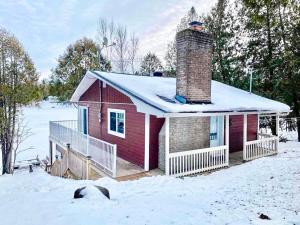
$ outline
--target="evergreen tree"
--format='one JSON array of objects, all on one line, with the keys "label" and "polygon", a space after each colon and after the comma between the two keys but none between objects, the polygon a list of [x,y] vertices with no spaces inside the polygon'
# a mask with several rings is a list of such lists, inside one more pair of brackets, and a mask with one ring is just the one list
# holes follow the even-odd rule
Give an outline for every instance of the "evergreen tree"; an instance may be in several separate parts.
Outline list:
[{"label": "evergreen tree", "polygon": [[176,45],[175,41],[173,41],[168,44],[168,48],[165,57],[166,65],[165,69],[164,74],[169,77],[175,77],[176,75],[177,56],[177,52]]},{"label": "evergreen tree", "polygon": [[244,64],[244,60],[241,54],[242,45],[242,41],[240,35],[239,25],[237,19],[237,18],[234,14],[235,9],[233,4],[229,5],[228,0],[219,0],[216,6],[211,11],[204,19],[208,32],[212,33],[213,37],[213,60],[212,64],[213,68],[213,79],[241,88],[245,88],[245,77],[243,73]]},{"label": "evergreen tree", "polygon": [[283,99],[286,103],[290,105],[293,111],[290,115],[290,117],[296,117],[296,122],[298,134],[298,141],[300,141],[300,74],[300,3],[296,1],[291,0],[289,1],[278,1],[278,6],[279,28],[280,26],[279,35],[282,44],[280,49],[281,53],[281,60],[280,71],[283,71],[283,75],[281,79],[279,90],[280,94],[280,100]]},{"label": "evergreen tree", "polygon": [[191,8],[188,12],[181,20],[178,26],[177,27],[177,32],[181,31],[182,30],[187,29],[189,27],[189,23],[193,21],[199,21],[200,19],[200,17],[196,11],[194,7],[191,7]]},{"label": "evergreen tree", "polygon": [[161,62],[158,57],[154,54],[150,52],[146,54],[146,55],[143,59],[141,64],[141,68],[140,70],[141,74],[146,75],[151,75],[149,74],[158,70],[162,70],[163,68]]},{"label": "evergreen tree", "polygon": [[66,51],[63,55],[59,57],[57,66],[52,72],[50,83],[50,95],[58,96],[61,101],[69,99],[83,77],[88,70],[92,70],[109,71],[111,68],[111,64],[104,57],[100,56],[100,64],[96,45],[94,41],[88,38],[84,38],[77,41],[73,44],[67,47]]},{"label": "evergreen tree", "polygon": [[[297,54],[295,54],[295,49],[297,45],[294,39],[299,39],[296,29],[299,19],[299,2],[292,0],[265,0],[261,1],[243,0],[239,15],[243,15],[243,27],[248,40],[244,54],[247,60],[248,65],[253,68],[254,78],[254,87],[256,92],[270,98],[285,102],[292,106],[294,116],[299,117],[299,93],[297,84],[299,84],[299,66],[297,69]],[[274,134],[275,132],[275,124],[274,121],[271,127]],[[298,118],[298,135],[300,132],[300,122]]]},{"label": "evergreen tree", "polygon": [[38,77],[35,67],[31,59],[18,40],[14,36],[4,29],[0,29],[0,143],[2,155],[2,174],[7,173],[12,173],[13,164],[16,147],[16,139],[20,134],[17,129],[19,124],[20,119],[21,107],[32,102],[33,101],[38,99],[38,89],[37,85]]}]

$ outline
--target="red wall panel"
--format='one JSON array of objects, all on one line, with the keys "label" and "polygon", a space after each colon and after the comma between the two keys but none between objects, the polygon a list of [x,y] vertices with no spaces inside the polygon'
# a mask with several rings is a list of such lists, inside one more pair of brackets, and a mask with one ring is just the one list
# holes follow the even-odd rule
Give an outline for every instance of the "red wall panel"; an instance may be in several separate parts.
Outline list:
[{"label": "red wall panel", "polygon": [[[243,149],[243,115],[237,115],[235,116],[230,116],[230,120],[229,135],[230,135],[229,140],[229,151],[231,152],[242,151]],[[258,124],[257,119],[257,115],[248,115],[247,118],[248,123],[247,126],[247,137],[248,141],[255,140],[256,140],[257,136],[257,126]]]},{"label": "red wall panel", "polygon": [[164,123],[165,119],[163,118],[156,118],[156,117],[151,115],[150,118],[150,130],[149,145],[150,143],[149,150],[149,169],[153,169],[158,167],[158,163],[159,145],[159,133]]}]

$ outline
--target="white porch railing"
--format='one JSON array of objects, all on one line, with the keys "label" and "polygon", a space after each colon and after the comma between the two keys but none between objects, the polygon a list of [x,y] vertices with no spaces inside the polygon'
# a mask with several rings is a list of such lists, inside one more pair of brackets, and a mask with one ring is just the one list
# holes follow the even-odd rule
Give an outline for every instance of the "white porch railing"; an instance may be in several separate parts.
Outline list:
[{"label": "white porch railing", "polygon": [[279,138],[276,136],[265,135],[259,134],[259,140],[249,141],[246,142],[244,152],[243,158],[246,162],[247,161],[270,155],[277,154],[278,150],[278,146]]},{"label": "white porch railing", "polygon": [[171,153],[169,153],[169,175],[174,176],[183,176],[197,173],[215,169],[228,166],[229,164],[229,150],[227,145],[223,145],[225,146],[220,146],[202,149],[186,151]]},{"label": "white porch railing", "polygon": [[72,120],[68,121],[50,121],[50,139],[54,141],[63,146],[70,144],[71,149],[80,153],[86,156],[90,156],[92,161],[98,164],[102,168],[104,172],[108,173],[110,176],[115,177],[116,175],[117,146],[93,137],[85,135],[78,131],[78,124],[77,120]]},{"label": "white porch railing", "polygon": [[88,144],[89,154],[94,162],[98,164],[102,167],[104,171],[109,173],[112,177],[116,177],[116,172],[117,152],[117,145],[111,144],[107,142],[89,136],[88,139]]}]

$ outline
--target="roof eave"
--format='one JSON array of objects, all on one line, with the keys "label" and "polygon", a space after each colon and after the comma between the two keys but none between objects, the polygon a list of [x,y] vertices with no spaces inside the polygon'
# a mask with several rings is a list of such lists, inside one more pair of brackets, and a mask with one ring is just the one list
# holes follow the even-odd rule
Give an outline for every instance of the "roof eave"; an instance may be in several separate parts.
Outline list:
[{"label": "roof eave", "polygon": [[286,115],[290,113],[292,111],[290,110],[279,111],[273,110],[241,110],[239,111],[224,111],[204,112],[174,112],[164,113],[162,117],[201,117],[214,116],[231,115],[256,114],[266,114],[264,115],[275,114]]}]

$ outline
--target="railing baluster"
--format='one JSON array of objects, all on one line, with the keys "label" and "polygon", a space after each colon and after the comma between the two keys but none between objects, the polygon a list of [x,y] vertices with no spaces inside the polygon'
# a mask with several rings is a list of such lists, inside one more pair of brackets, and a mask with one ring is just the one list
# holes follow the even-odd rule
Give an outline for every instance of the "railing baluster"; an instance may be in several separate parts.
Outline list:
[{"label": "railing baluster", "polygon": [[93,161],[97,163],[106,170],[110,171],[111,174],[116,175],[116,159],[117,159],[116,155],[117,153],[116,146],[114,145],[93,137],[89,137],[89,141],[86,136],[78,131],[78,125],[77,121],[73,120],[74,121],[52,121],[49,123],[50,131],[50,138],[54,140],[63,145],[70,144],[72,150],[77,151],[85,155],[87,154],[86,148],[88,143],[90,150],[91,158]]}]

